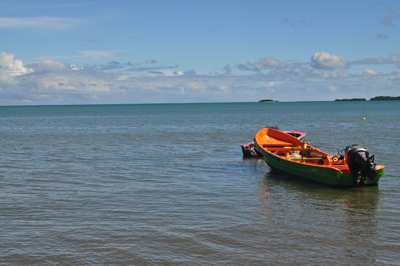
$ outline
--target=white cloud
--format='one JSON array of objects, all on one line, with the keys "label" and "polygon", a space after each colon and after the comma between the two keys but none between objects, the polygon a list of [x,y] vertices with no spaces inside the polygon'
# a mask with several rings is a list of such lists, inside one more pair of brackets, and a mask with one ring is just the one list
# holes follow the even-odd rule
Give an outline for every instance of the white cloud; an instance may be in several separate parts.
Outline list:
[{"label": "white cloud", "polygon": [[265,69],[274,69],[285,68],[286,66],[286,64],[281,62],[275,58],[273,57],[269,57],[265,58],[261,58],[259,61],[254,62],[253,65],[256,70]]},{"label": "white cloud", "polygon": [[156,72],[152,72],[147,75],[148,76],[164,76],[169,77],[178,76],[182,76],[183,74],[183,72],[181,71],[158,71]]},{"label": "white cloud", "polygon": [[79,55],[65,56],[56,56],[48,57],[50,56],[42,57],[36,57],[31,60],[36,62],[39,61],[47,60],[50,58],[53,60],[72,60],[76,61],[83,60],[112,60],[116,58],[126,56],[130,54],[128,53],[123,53],[114,51],[100,50],[82,50],[84,51],[79,51]]},{"label": "white cloud", "polygon": [[47,75],[39,76],[28,80],[32,86],[31,91],[42,93],[52,93],[56,92],[69,93],[79,93],[95,95],[99,93],[101,94],[105,93],[107,94],[111,92],[114,87],[107,79],[103,79],[99,77],[88,75],[75,75],[61,74],[59,75],[51,75],[51,78]]},{"label": "white cloud", "polygon": [[361,78],[364,79],[382,79],[383,77],[384,76],[380,73],[374,71],[370,69],[365,69],[362,74]]},{"label": "white cloud", "polygon": [[[104,65],[89,65],[81,66],[68,64],[54,60],[44,60],[39,63],[25,66],[21,60],[15,60],[14,55],[3,52],[0,56],[0,104],[58,104],[89,103],[183,102],[214,101],[247,101],[258,100],[264,97],[266,92],[273,98],[283,101],[288,100],[328,100],[335,93],[349,94],[350,90],[356,93],[361,90],[364,95],[367,91],[371,97],[375,96],[377,86],[384,82],[388,85],[381,92],[393,90],[400,79],[400,73],[383,74],[368,68],[358,74],[351,74],[346,71],[332,71],[314,70],[305,63],[294,63],[285,65],[285,68],[278,68],[283,64],[278,60],[259,60],[260,67],[268,67],[272,69],[266,73],[259,71],[252,75],[229,75],[225,73],[219,74],[197,75],[194,70],[186,71],[170,71],[171,66],[161,66],[142,70],[148,72],[148,76],[141,76],[129,75],[125,70],[117,69],[104,70]],[[391,64],[398,62],[400,55],[390,56]],[[117,65],[126,65],[118,62],[112,62]],[[389,64],[389,56],[385,62]]]},{"label": "white cloud", "polygon": [[396,64],[398,68],[399,66],[400,68],[400,52],[399,54],[391,55],[389,57],[389,61],[392,63]]},{"label": "white cloud", "polygon": [[346,61],[342,55],[330,55],[329,53],[323,52],[316,52],[311,59],[313,64],[312,66],[317,69],[345,69],[346,67]]},{"label": "white cloud", "polygon": [[391,8],[387,5],[383,3],[379,3],[379,5],[383,6],[387,9],[388,13],[381,21],[381,24],[388,26],[395,27],[394,22],[396,20],[400,20],[400,13],[399,13],[395,10]]},{"label": "white cloud", "polygon": [[263,82],[259,84],[256,84],[255,88],[261,90],[261,91],[263,90],[267,90],[267,91],[272,93],[276,91],[276,86],[274,82],[270,81],[271,82]]},{"label": "white cloud", "polygon": [[386,40],[388,39],[388,36],[385,34],[378,33],[377,35],[377,39]]},{"label": "white cloud", "polygon": [[53,29],[60,30],[75,27],[86,22],[85,20],[73,18],[51,17],[42,17],[20,18],[9,18],[11,17],[6,18],[2,17],[4,18],[0,18],[0,28],[32,28]]},{"label": "white cloud", "polygon": [[130,54],[126,53],[123,53],[112,51],[91,50],[90,50],[79,51],[83,55],[79,57],[86,58],[100,59],[109,58],[120,57],[125,56]]},{"label": "white cloud", "polygon": [[[109,75],[102,72],[89,70],[73,65],[66,64],[58,61],[46,60],[38,64],[31,64],[32,68],[28,69],[21,60],[14,60],[14,55],[3,52],[0,55],[0,84],[3,89],[2,93],[23,93],[25,98],[30,94],[32,98],[36,94],[56,94],[62,92],[96,95],[97,93],[108,94],[112,91],[119,92],[117,81],[113,81],[114,75]],[[55,100],[55,96],[50,99]],[[25,100],[33,100],[31,99],[22,99]],[[61,96],[56,97],[61,98]]]},{"label": "white cloud", "polygon": [[229,65],[227,65],[222,69],[228,73],[232,72],[231,71],[231,66]]},{"label": "white cloud", "polygon": [[346,71],[342,71],[338,72],[334,71],[328,73],[326,72],[319,71],[315,76],[315,78],[319,79],[334,80],[342,80],[356,77],[356,75],[351,75],[347,72]]},{"label": "white cloud", "polygon": [[29,69],[25,67],[24,68],[23,62],[20,60],[14,60],[14,55],[12,54],[8,54],[4,52],[3,51],[0,55],[0,80],[11,83],[12,82],[14,77],[24,75],[33,71]]},{"label": "white cloud", "polygon": [[391,55],[387,58],[367,58],[351,62],[350,63],[350,64],[355,65],[377,65],[390,64],[394,64],[398,67],[400,67],[400,52],[399,54],[395,54]]},{"label": "white cloud", "polygon": [[50,60],[46,60],[36,65],[31,65],[31,66],[34,70],[36,73],[47,72],[57,72],[64,71],[70,68],[69,67],[69,66],[61,62],[57,61]]},{"label": "white cloud", "polygon": [[76,65],[70,65],[71,70],[75,71],[78,70],[82,70],[83,68]]},{"label": "white cloud", "polygon": [[298,21],[292,21],[287,18],[285,18],[282,22],[286,24],[288,24],[295,28],[298,27],[307,27],[308,29],[309,25],[307,23],[302,20]]},{"label": "white cloud", "polygon": [[400,80],[400,72],[392,72],[389,76],[389,80]]},{"label": "white cloud", "polygon": [[83,70],[83,67],[82,67],[75,65],[66,64],[62,62],[58,61],[49,60],[45,60],[37,64],[28,64],[27,66],[31,68],[36,74],[53,73],[55,73],[67,71],[74,71]]}]

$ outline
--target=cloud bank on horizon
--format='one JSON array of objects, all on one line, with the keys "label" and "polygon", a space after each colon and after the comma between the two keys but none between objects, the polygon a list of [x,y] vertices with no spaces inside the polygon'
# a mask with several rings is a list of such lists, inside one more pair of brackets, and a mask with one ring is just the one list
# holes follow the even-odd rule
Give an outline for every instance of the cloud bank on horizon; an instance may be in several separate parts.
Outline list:
[{"label": "cloud bank on horizon", "polygon": [[[176,6],[166,6],[161,2],[133,4],[112,3],[107,1],[56,5],[49,1],[42,1],[35,7],[28,1],[1,2],[0,31],[5,40],[0,47],[0,105],[148,103],[220,102],[255,101],[265,98],[287,101],[333,100],[339,98],[370,98],[381,95],[400,96],[400,55],[398,27],[400,18],[398,1],[388,1],[381,3],[365,1],[365,14],[357,9],[357,2],[337,2],[346,5],[352,15],[347,17],[343,15],[340,22],[336,17],[341,10],[331,7],[332,13],[321,18],[316,11],[329,8],[329,4],[310,2],[302,12],[298,12],[297,2],[288,1],[293,6],[286,11],[282,3],[254,2],[232,5],[227,11],[223,1],[212,11],[197,3],[173,2]],[[263,10],[279,10],[266,18],[256,15]],[[223,20],[235,15],[244,17],[239,22]],[[85,15],[89,9],[94,14],[91,18]],[[132,14],[126,11],[127,7],[133,9]],[[15,15],[2,17],[5,12]],[[246,10],[253,12],[246,16]],[[329,20],[331,16],[337,20]]]}]

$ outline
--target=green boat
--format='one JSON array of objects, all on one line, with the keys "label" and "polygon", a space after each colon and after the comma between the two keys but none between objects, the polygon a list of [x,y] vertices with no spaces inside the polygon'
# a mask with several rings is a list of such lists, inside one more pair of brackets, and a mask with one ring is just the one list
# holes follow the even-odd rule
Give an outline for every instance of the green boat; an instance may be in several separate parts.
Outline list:
[{"label": "green boat", "polygon": [[310,144],[283,132],[269,128],[264,128],[257,133],[255,137],[255,144],[259,152],[261,152],[266,162],[272,169],[285,175],[303,179],[332,186],[377,186],[384,173],[385,166],[374,164],[374,156],[369,156],[368,150],[356,144],[347,146],[339,155],[331,155],[314,148]]}]

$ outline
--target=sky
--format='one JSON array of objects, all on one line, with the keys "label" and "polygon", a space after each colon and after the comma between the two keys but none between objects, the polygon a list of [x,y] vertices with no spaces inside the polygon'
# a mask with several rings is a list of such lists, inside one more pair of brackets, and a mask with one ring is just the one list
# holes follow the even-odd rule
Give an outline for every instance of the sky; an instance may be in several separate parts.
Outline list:
[{"label": "sky", "polygon": [[330,101],[347,98],[371,98],[377,96],[400,96],[400,0],[381,1],[359,0],[314,1],[282,0],[245,1],[205,0],[112,1],[0,0],[0,106],[21,105],[110,104],[226,102],[257,102],[261,99],[271,99],[281,101]]}]

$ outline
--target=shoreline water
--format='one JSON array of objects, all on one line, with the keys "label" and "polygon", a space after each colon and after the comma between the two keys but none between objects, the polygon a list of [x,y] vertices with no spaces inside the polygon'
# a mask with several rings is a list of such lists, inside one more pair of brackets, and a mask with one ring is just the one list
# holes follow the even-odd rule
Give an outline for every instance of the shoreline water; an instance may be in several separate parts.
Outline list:
[{"label": "shoreline water", "polygon": [[[393,155],[398,143],[400,102],[338,103],[333,102],[304,102],[267,105],[256,103],[241,103],[118,105],[35,107],[21,108],[10,107],[0,108],[0,150],[0,197],[2,234],[0,264],[11,265],[95,264],[140,265],[160,265],[173,264],[194,265],[231,264],[235,265],[294,264],[395,265],[399,259],[398,252],[400,212],[398,184],[400,167]],[[267,124],[279,125],[281,130],[299,129],[307,132],[305,140],[324,151],[333,154],[339,149],[355,143],[362,145],[376,156],[375,161],[386,166],[386,171],[378,187],[338,189],[296,181],[272,172],[262,159],[243,159],[240,145],[252,140],[256,132]]]}]

